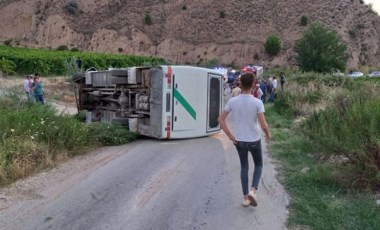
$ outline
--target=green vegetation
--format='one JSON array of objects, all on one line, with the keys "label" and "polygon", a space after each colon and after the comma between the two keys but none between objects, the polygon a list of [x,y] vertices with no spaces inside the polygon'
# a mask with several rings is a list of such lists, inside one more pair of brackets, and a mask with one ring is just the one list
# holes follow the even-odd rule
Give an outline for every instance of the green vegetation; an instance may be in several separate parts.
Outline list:
[{"label": "green vegetation", "polygon": [[4,45],[9,46],[11,46],[11,44],[13,40],[14,39],[8,39],[4,41]]},{"label": "green vegetation", "polygon": [[57,111],[52,107],[47,105],[33,104],[27,103],[21,98],[22,92],[12,90],[0,96],[0,185],[7,184],[19,178],[27,176],[44,168],[51,167],[56,163],[72,156],[83,153],[95,147],[105,145],[115,145],[124,144],[136,139],[137,135],[129,132],[126,128],[117,125],[105,124],[86,124],[79,121],[76,117],[72,116],[57,115]]},{"label": "green vegetation", "polygon": [[225,18],[226,16],[225,11],[220,11],[219,14],[220,19],[221,18]]},{"label": "green vegetation", "polygon": [[15,70],[16,64],[9,60],[6,60],[4,57],[0,59],[0,71],[1,71],[7,74],[11,74],[15,73]]},{"label": "green vegetation", "polygon": [[56,50],[60,51],[64,51],[69,50],[68,46],[66,45],[61,45],[57,47]]},{"label": "green vegetation", "polygon": [[64,6],[64,10],[65,9],[67,13],[74,15],[80,12],[78,4],[76,0],[68,0]]},{"label": "green vegetation", "polygon": [[121,145],[127,143],[136,139],[137,135],[134,133],[129,132],[127,128],[116,124],[107,123],[103,122],[98,122],[100,123],[94,123],[89,126],[89,133],[90,133],[92,138],[93,138],[98,142],[102,143],[104,145]]},{"label": "green vegetation", "polygon": [[284,92],[280,91],[274,105],[266,105],[266,116],[273,135],[273,140],[269,147],[271,154],[281,162],[280,173],[281,179],[292,199],[289,207],[290,213],[288,224],[290,229],[380,229],[380,206],[376,205],[374,192],[379,194],[380,176],[380,166],[377,155],[380,151],[380,83],[378,78],[377,83],[372,79],[353,80],[348,78],[312,73],[306,73],[287,78],[288,82]]},{"label": "green vegetation", "polygon": [[280,52],[281,48],[281,41],[279,37],[275,34],[269,36],[266,41],[264,45],[266,52],[273,55],[277,55]]},{"label": "green vegetation", "polygon": [[152,25],[153,24],[152,19],[152,18],[149,13],[146,13],[145,18],[144,16],[144,21],[146,25]]},{"label": "green vegetation", "polygon": [[347,46],[341,39],[338,34],[335,30],[330,29],[324,25],[319,23],[314,23],[309,29],[305,31],[302,38],[296,42],[295,47],[295,51],[297,55],[296,59],[301,70],[306,71],[312,71],[316,72],[325,73],[331,72],[336,69],[338,69],[344,72],[349,56],[347,50]]},{"label": "green vegetation", "polygon": [[154,65],[163,64],[164,60],[160,58],[152,57],[131,56],[118,54],[105,54],[86,52],[79,52],[63,51],[39,49],[35,49],[17,48],[5,46],[0,46],[0,59],[5,59],[14,63],[15,65],[14,71],[19,74],[39,73],[45,75],[63,75],[67,73],[64,63],[73,58],[81,58],[83,62],[83,69],[87,69],[93,67],[100,70],[109,68],[110,67],[117,67],[140,66],[146,63],[151,63]]},{"label": "green vegetation", "polygon": [[208,62],[203,65],[207,68],[213,68],[218,65],[220,64],[219,60],[215,58],[213,59],[211,59],[207,61]]},{"label": "green vegetation", "polygon": [[312,141],[327,157],[338,156],[352,163],[352,172],[357,172],[349,177],[352,185],[359,188],[378,185],[380,181],[380,162],[378,161],[380,150],[380,96],[368,93],[367,89],[360,89],[349,92],[344,92],[336,95],[331,104],[324,110],[313,114],[308,118],[303,127],[303,131]]},{"label": "green vegetation", "polygon": [[304,15],[301,17],[300,24],[302,26],[307,26],[308,22],[308,17]]}]

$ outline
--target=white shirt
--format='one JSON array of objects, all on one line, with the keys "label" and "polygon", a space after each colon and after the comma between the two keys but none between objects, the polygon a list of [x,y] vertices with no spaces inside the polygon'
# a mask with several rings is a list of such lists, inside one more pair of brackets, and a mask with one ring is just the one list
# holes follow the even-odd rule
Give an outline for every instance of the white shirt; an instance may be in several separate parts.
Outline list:
[{"label": "white shirt", "polygon": [[25,92],[28,93],[30,92],[29,81],[28,79],[25,79],[23,86]]},{"label": "white shirt", "polygon": [[236,141],[251,142],[260,140],[260,133],[258,123],[258,117],[257,119],[259,113],[264,113],[265,111],[262,101],[254,97],[250,94],[239,94],[241,95],[232,98],[228,101],[224,109],[227,113],[232,113],[233,117],[234,127],[234,133]]},{"label": "white shirt", "polygon": [[[261,99],[262,95],[263,97],[263,92],[260,87],[259,89],[258,87],[257,91],[258,97],[256,98]],[[254,89],[253,91],[255,91]],[[254,96],[254,95],[253,94],[253,96]]]},{"label": "white shirt", "polygon": [[277,79],[274,79],[273,82],[273,88],[276,89],[277,87]]}]

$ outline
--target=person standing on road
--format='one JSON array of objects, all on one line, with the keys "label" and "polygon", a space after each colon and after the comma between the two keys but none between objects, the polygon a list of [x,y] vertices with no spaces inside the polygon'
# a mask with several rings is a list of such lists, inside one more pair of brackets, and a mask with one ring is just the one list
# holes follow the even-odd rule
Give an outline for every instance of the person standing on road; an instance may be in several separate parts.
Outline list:
[{"label": "person standing on road", "polygon": [[32,90],[33,88],[35,99],[36,101],[42,103],[40,104],[44,104],[44,91],[43,86],[41,81],[40,83],[40,78],[38,74],[36,74],[34,78],[34,81],[32,85]]},{"label": "person standing on road", "polygon": [[[223,130],[236,147],[239,156],[241,167],[241,173],[240,173],[243,195],[244,196],[242,205],[246,207],[250,205],[257,206],[258,204],[256,193],[259,183],[261,177],[263,164],[260,131],[258,126],[258,122],[265,133],[265,138],[268,143],[271,139],[271,135],[264,114],[264,106],[261,100],[253,97],[251,94],[251,90],[255,80],[255,76],[251,73],[247,73],[242,75],[240,80],[242,89],[242,94],[229,100],[219,118],[220,125]],[[252,155],[255,167],[250,191],[249,192],[248,177],[249,166],[248,155],[248,151]],[[227,117],[231,112],[233,116],[234,130],[234,134],[231,133],[227,125],[226,120]]]}]

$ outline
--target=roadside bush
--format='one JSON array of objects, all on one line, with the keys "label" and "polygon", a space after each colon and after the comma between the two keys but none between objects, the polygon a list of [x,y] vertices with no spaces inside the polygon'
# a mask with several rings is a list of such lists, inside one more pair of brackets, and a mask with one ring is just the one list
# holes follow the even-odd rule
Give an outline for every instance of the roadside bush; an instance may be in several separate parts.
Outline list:
[{"label": "roadside bush", "polygon": [[208,60],[205,64],[205,67],[210,68],[216,68],[214,67],[220,64],[220,63],[218,59],[215,58],[213,59]]},{"label": "roadside bush", "polygon": [[304,15],[301,17],[300,24],[302,26],[307,26],[308,22],[308,17]]},{"label": "roadside bush", "polygon": [[266,52],[273,55],[276,55],[280,52],[281,48],[281,42],[280,38],[276,35],[275,34],[270,36],[269,36],[266,41],[264,45]]},{"label": "roadside bush", "polygon": [[372,186],[379,185],[380,175],[380,97],[362,89],[360,90],[355,90],[348,94],[346,93],[336,96],[331,105],[324,110],[315,113],[307,119],[303,126],[303,131],[315,145],[325,153],[330,156],[334,155],[346,157],[352,164],[356,166],[357,174],[357,178],[352,178],[352,186]]},{"label": "roadside bush", "polygon": [[22,177],[29,175],[42,169],[53,165],[57,162],[72,156],[83,153],[88,150],[97,146],[124,144],[136,139],[137,135],[129,132],[125,127],[109,124],[98,123],[89,125],[81,122],[77,116],[73,116],[57,115],[57,111],[52,106],[32,103],[27,103],[20,91],[11,90],[0,94],[0,185],[3,185]]},{"label": "roadside bush", "polygon": [[53,165],[56,160],[59,160],[71,155],[81,153],[89,146],[90,140],[87,129],[82,123],[71,117],[57,116],[55,109],[47,105],[20,103],[19,98],[9,98],[6,100],[3,95],[0,103],[7,102],[8,107],[0,107],[0,185],[5,184],[18,178],[26,176],[41,169]]},{"label": "roadside bush", "polygon": [[90,124],[89,128],[89,132],[92,138],[104,145],[120,145],[125,144],[137,139],[138,135],[129,131],[126,127],[121,125],[109,123],[101,122],[97,122],[99,123],[94,123]]},{"label": "roadside bush", "polygon": [[69,50],[68,46],[66,45],[61,45],[57,47],[56,50],[61,51],[65,51]]},{"label": "roadside bush", "polygon": [[359,229],[365,226],[369,229],[378,229],[380,225],[378,212],[380,207],[375,202],[380,186],[380,84],[373,81],[369,82],[364,78],[354,80],[344,77],[338,77],[313,73],[304,73],[289,77],[284,92],[279,91],[277,99],[273,105],[266,104],[266,118],[272,129],[273,140],[270,145],[270,154],[282,163],[280,168],[281,180],[292,198],[288,208],[292,210],[288,224],[288,228],[325,229],[327,225],[332,229]]},{"label": "roadside bush", "polygon": [[304,98],[303,99],[305,102],[312,105],[318,103],[323,97],[323,92],[321,91],[310,91],[312,92],[307,92]]},{"label": "roadside bush", "polygon": [[358,92],[358,91],[369,92],[374,95],[378,95],[376,88],[378,84],[372,81],[368,82],[364,80],[356,80],[346,77],[339,77],[327,74],[325,75],[311,72],[309,73],[300,73],[288,78],[288,81],[286,85],[286,91],[278,91],[277,99],[275,100],[274,107],[278,113],[283,114],[287,113],[293,117],[302,116],[307,116],[316,111],[322,110],[329,106],[334,101],[337,96],[344,94],[349,94],[353,91]]},{"label": "roadside bush", "polygon": [[292,81],[296,82],[298,84],[302,87],[304,87],[311,83],[311,85],[312,83],[314,88],[321,88],[322,86],[326,86],[334,88],[338,88],[353,89],[363,85],[363,84],[359,83],[359,84],[351,78],[348,77],[334,76],[331,74],[323,74],[312,72],[307,72],[309,73],[304,73],[295,75],[292,79]]},{"label": "roadside bush", "polygon": [[288,91],[281,91],[277,93],[277,98],[274,103],[274,109],[275,109],[277,113],[282,114],[280,115],[290,114],[290,115],[294,113],[294,107],[295,95]]}]

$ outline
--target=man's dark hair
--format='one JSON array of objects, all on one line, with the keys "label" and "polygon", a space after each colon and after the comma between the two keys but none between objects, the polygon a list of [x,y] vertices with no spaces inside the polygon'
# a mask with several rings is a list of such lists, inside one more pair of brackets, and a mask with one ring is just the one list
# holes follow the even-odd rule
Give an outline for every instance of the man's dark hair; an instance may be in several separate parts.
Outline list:
[{"label": "man's dark hair", "polygon": [[252,73],[247,73],[243,74],[240,78],[241,84],[243,90],[247,90],[252,88],[252,85],[255,79],[255,75]]}]

